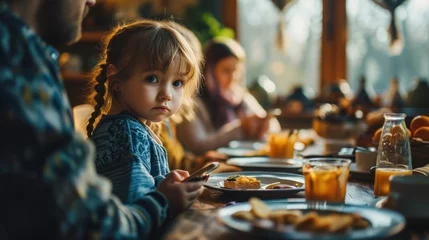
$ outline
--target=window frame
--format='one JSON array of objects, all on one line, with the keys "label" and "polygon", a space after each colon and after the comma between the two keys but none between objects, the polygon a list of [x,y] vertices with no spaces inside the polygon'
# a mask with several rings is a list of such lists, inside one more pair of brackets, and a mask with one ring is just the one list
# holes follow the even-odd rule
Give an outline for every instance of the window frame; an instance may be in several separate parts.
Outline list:
[{"label": "window frame", "polygon": [[[336,83],[342,79],[347,79],[347,61],[346,54],[347,32],[346,0],[322,0],[323,10],[321,52],[319,91],[320,93],[325,86],[334,83]],[[237,0],[221,0],[222,18],[223,24],[237,32],[238,18],[238,4]],[[238,37],[236,33],[236,37],[238,41]]]}]

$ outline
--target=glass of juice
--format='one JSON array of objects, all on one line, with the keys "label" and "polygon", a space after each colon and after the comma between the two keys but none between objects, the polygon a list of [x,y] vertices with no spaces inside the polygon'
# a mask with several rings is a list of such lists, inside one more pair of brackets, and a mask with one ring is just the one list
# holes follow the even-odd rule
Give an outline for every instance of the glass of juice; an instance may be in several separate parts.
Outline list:
[{"label": "glass of juice", "polygon": [[289,131],[281,131],[283,132],[271,133],[270,134],[268,140],[270,149],[269,156],[272,158],[286,158],[288,149],[287,147],[288,145]]},{"label": "glass of juice", "polygon": [[350,169],[351,160],[347,159],[333,158],[311,158],[303,160],[303,172],[305,179],[305,194],[306,200],[313,201],[326,201],[343,203],[345,199],[347,183]]},{"label": "glass of juice", "polygon": [[396,175],[403,176],[408,175],[412,175],[412,167],[411,152],[408,133],[405,123],[405,119],[406,115],[402,113],[389,113],[384,115],[385,121],[383,127],[378,148],[377,161],[374,188],[374,195],[379,196],[385,196],[389,194],[390,183],[389,180],[391,176]]}]

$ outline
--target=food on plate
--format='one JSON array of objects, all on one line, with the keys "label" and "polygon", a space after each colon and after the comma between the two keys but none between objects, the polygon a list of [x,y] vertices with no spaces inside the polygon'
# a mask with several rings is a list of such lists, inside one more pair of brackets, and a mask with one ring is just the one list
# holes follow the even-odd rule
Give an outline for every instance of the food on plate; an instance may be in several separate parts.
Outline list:
[{"label": "food on plate", "polygon": [[247,221],[255,227],[269,228],[273,228],[281,226],[293,226],[296,231],[302,231],[322,233],[343,233],[355,229],[364,229],[370,227],[370,223],[360,215],[357,213],[347,213],[326,211],[326,213],[322,212],[310,211],[306,213],[300,210],[288,209],[271,210],[264,202],[257,198],[251,198],[249,201],[252,210],[248,211],[238,211],[231,216],[234,218],[243,221]]},{"label": "food on plate", "polygon": [[250,221],[254,220],[255,218],[255,217],[251,212],[247,211],[239,211],[235,213],[231,216],[237,219],[245,220]]},{"label": "food on plate", "polygon": [[[286,184],[275,184],[277,185],[273,185],[270,189],[287,189],[294,188],[296,187]],[[268,190],[268,187],[267,188]]]},{"label": "food on plate", "polygon": [[275,183],[271,183],[267,185],[266,184],[264,188],[267,189],[272,189],[276,186],[282,183],[279,182],[273,182]]},{"label": "food on plate", "polygon": [[[318,221],[316,225],[317,226],[319,226],[324,225],[324,229],[321,231],[336,233],[340,232],[344,232],[353,227],[353,217],[350,215],[341,215],[333,214],[331,215],[325,216],[321,216]],[[319,229],[315,228],[320,231]]]},{"label": "food on plate", "polygon": [[273,189],[277,190],[282,189],[287,189],[296,188],[296,187],[288,184],[284,184],[280,182],[275,182],[267,184],[261,185],[261,181],[256,178],[257,177],[253,177],[242,175],[232,175],[227,178],[227,179],[223,181],[223,187],[225,188],[236,189],[264,189],[268,190]]},{"label": "food on plate", "polygon": [[261,188],[261,182],[254,177],[250,177],[242,175],[235,175],[228,177],[224,182],[224,188],[241,189],[257,189]]},{"label": "food on plate", "polygon": [[356,213],[351,215],[353,220],[353,227],[357,229],[364,229],[368,227],[369,227],[369,222],[367,221],[358,214],[357,215]]},{"label": "food on plate", "polygon": [[264,219],[268,218],[269,214],[271,210],[270,209],[264,202],[257,198],[252,198],[248,201],[251,206],[252,207],[250,212],[255,216],[255,217]]},{"label": "food on plate", "polygon": [[295,228],[298,230],[309,231],[313,229],[313,226],[317,224],[318,216],[315,212],[311,212],[301,217],[303,218],[298,219],[297,224],[296,222]]},{"label": "food on plate", "polygon": [[269,214],[268,218],[279,224],[295,224],[301,218],[302,214],[302,212],[298,210],[273,210],[275,211],[270,211]]}]

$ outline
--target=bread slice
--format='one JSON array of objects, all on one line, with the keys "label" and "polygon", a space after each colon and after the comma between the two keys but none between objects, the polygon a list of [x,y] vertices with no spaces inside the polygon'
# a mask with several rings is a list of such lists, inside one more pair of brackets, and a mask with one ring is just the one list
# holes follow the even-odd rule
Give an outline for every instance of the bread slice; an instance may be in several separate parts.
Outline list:
[{"label": "bread slice", "polygon": [[242,189],[259,189],[261,186],[261,182],[259,181],[252,182],[240,183],[236,181],[224,181],[224,186],[225,188]]},{"label": "bread slice", "polygon": [[255,178],[241,175],[235,175],[228,177],[224,182],[224,188],[241,189],[259,189],[261,186],[261,182]]}]

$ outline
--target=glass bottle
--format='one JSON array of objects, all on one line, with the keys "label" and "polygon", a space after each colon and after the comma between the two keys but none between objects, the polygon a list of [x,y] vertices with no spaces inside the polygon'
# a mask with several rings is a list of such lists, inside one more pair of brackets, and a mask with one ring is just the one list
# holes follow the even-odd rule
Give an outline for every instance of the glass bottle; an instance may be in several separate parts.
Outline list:
[{"label": "glass bottle", "polygon": [[412,175],[412,164],[410,144],[406,126],[405,123],[405,119],[406,115],[403,113],[389,113],[384,114],[385,122],[382,131],[378,148],[376,171],[374,187],[374,194],[377,196],[386,196],[389,192],[390,185],[389,178],[393,175]]}]

